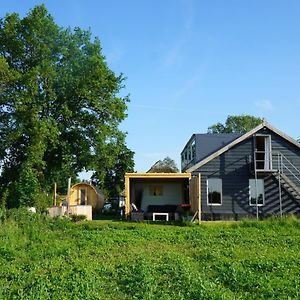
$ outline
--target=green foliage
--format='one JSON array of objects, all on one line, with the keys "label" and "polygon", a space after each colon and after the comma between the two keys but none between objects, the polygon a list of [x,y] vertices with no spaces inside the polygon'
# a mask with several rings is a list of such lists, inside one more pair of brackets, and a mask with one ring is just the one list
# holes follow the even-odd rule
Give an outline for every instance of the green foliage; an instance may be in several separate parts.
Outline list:
[{"label": "green foliage", "polygon": [[[7,203],[9,207],[35,204],[38,197],[50,191],[54,182],[60,187],[66,186],[66,179],[72,176],[73,182],[80,171],[87,170],[96,170],[95,179],[105,189],[109,177],[116,185],[119,191],[123,185],[120,179],[126,170],[133,168],[133,153],[126,147],[125,134],[118,129],[120,123],[126,116],[128,97],[118,97],[118,93],[122,89],[125,79],[123,75],[116,76],[108,67],[102,54],[100,42],[97,38],[92,41],[91,32],[77,28],[73,30],[60,28],[48,13],[44,5],[39,5],[32,10],[21,20],[18,14],[8,14],[0,20],[0,134],[1,138],[0,153],[0,161],[2,168],[0,179],[0,197],[8,190]],[[107,174],[111,169],[114,174]]]},{"label": "green foliage", "polygon": [[70,219],[74,222],[78,222],[86,220],[86,216],[84,215],[70,215]]},{"label": "green foliage", "polygon": [[[102,156],[97,157],[96,171],[92,178],[93,184],[100,187],[104,193],[106,198],[110,199],[118,197],[123,190],[124,190],[125,184],[124,180],[126,172],[134,172],[134,161],[133,159],[134,153],[125,146],[124,140],[124,136],[121,139],[124,141],[120,143],[118,139],[115,144],[108,145],[110,149],[108,151],[112,155],[108,157]],[[109,163],[102,161],[105,159],[111,160]]]},{"label": "green foliage", "polygon": [[226,121],[225,124],[219,123],[213,125],[208,128],[208,133],[217,133],[215,134],[222,133],[245,133],[249,131],[257,126],[263,122],[263,119],[248,115],[239,115],[237,116],[228,116]]},{"label": "green foliage", "polygon": [[148,172],[149,173],[175,173],[179,172],[179,170],[174,160],[169,157],[167,157],[162,160],[162,161],[160,160],[155,163],[150,169]]},{"label": "green foliage", "polygon": [[35,200],[40,192],[40,186],[38,180],[37,175],[34,169],[29,166],[26,166],[21,170],[19,179],[15,184],[14,194],[10,196],[12,197],[16,197],[14,198],[17,199],[19,205],[22,206],[32,207],[36,206]]},{"label": "green foliage", "polygon": [[25,210],[9,210],[0,227],[1,244],[0,249],[0,299],[7,299],[275,299],[299,299],[300,220],[292,217],[262,221],[246,220],[239,222],[208,222],[192,227],[108,221],[99,221],[76,223],[64,218],[51,219],[42,215],[29,213]]}]

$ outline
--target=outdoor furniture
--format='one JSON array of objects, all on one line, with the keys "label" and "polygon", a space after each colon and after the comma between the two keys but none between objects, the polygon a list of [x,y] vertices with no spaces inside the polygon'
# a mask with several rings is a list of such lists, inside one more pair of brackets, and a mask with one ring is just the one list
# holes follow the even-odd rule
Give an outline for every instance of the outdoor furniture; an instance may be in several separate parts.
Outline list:
[{"label": "outdoor furniture", "polygon": [[169,205],[149,205],[146,213],[145,216],[148,220],[153,220],[154,214],[156,214],[156,216],[160,216],[158,215],[161,214],[161,216],[166,216],[167,213],[168,217],[168,221],[171,220],[175,220],[179,218],[177,208],[178,210],[178,205],[171,205],[167,204]]},{"label": "outdoor furniture", "polygon": [[153,221],[156,221],[156,216],[165,216],[166,217],[166,221],[169,221],[169,213],[153,213]]}]

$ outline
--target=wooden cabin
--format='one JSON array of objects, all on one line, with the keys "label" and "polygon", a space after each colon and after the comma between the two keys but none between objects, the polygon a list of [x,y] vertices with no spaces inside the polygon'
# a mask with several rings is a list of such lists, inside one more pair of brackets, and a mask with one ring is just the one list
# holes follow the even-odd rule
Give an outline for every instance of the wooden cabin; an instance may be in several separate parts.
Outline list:
[{"label": "wooden cabin", "polygon": [[69,204],[70,206],[81,205],[91,205],[93,213],[100,213],[102,208],[104,204],[104,198],[102,194],[92,185],[88,183],[83,182],[75,184],[71,187],[70,191]]}]

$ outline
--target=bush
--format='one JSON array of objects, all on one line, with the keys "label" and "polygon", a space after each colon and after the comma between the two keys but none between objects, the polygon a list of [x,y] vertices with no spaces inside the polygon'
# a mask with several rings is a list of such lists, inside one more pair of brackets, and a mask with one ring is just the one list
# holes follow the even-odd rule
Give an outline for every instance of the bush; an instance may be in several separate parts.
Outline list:
[{"label": "bush", "polygon": [[0,223],[4,222],[6,220],[6,216],[7,212],[6,214],[6,209],[4,208],[0,208]]},{"label": "bush", "polygon": [[74,222],[79,222],[85,220],[86,220],[87,217],[84,215],[78,215],[72,214],[71,216],[70,214],[70,219]]}]

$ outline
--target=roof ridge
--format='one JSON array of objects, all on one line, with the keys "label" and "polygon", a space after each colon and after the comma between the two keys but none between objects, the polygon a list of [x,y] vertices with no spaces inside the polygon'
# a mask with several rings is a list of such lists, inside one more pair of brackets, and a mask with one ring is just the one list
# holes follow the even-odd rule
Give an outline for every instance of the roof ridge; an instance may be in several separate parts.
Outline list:
[{"label": "roof ridge", "polygon": [[188,172],[192,172],[203,165],[204,165],[210,161],[215,157],[219,156],[230,149],[234,146],[240,143],[261,129],[265,127],[267,127],[267,128],[291,143],[300,148],[300,143],[283,132],[279,130],[274,127],[264,119],[263,118],[263,122],[251,130],[243,134],[239,137],[238,137],[228,144],[226,145],[222,148],[210,154],[210,155],[199,161],[193,166],[187,169],[186,171]]}]

